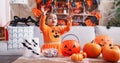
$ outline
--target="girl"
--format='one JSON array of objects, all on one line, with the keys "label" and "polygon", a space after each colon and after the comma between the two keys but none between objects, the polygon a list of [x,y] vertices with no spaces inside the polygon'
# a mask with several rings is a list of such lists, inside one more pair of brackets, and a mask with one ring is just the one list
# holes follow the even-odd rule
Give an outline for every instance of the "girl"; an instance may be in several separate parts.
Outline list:
[{"label": "girl", "polygon": [[61,36],[65,33],[69,31],[72,24],[72,18],[68,17],[68,21],[66,26],[62,27],[64,26],[56,26],[58,21],[57,20],[57,16],[54,14],[49,14],[47,18],[47,22],[46,19],[46,14],[48,10],[44,10],[44,7],[41,7],[41,9],[42,13],[41,18],[39,22],[40,26],[39,27],[43,33],[44,41],[44,43],[41,49],[42,50],[43,49],[54,48],[58,50],[58,54],[61,54],[60,48],[61,44]]}]

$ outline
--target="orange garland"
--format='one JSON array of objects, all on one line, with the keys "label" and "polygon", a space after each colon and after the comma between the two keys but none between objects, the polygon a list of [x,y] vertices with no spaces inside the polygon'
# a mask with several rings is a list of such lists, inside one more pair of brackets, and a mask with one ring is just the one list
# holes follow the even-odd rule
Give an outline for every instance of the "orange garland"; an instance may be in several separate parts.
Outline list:
[{"label": "orange garland", "polygon": [[35,16],[35,17],[39,17],[42,13],[42,11],[36,8],[33,8],[32,11]]}]

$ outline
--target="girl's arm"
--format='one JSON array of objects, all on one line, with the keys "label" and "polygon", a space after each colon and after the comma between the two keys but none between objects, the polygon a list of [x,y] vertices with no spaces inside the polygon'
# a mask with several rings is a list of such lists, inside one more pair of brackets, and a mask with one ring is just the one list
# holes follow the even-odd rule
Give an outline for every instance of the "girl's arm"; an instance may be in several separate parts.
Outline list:
[{"label": "girl's arm", "polygon": [[42,14],[40,19],[39,24],[40,25],[39,28],[43,31],[44,31],[47,25],[45,24],[46,16],[47,15]]},{"label": "girl's arm", "polygon": [[67,25],[64,27],[60,27],[60,34],[63,34],[69,31],[70,31],[70,29],[72,25],[72,18],[70,16],[68,19]]},{"label": "girl's arm", "polygon": [[45,10],[43,5],[41,8],[42,13],[39,23],[40,26],[39,27],[43,32],[47,27],[47,25],[45,23],[46,18],[46,14],[48,10],[49,9]]}]

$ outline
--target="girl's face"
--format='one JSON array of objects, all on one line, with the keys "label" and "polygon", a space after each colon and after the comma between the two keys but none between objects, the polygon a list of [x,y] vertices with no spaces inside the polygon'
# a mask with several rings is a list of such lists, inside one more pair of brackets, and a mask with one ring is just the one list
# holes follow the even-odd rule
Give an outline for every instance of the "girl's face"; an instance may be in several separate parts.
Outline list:
[{"label": "girl's face", "polygon": [[57,16],[54,14],[50,14],[47,19],[47,25],[52,26],[56,26],[57,24]]}]

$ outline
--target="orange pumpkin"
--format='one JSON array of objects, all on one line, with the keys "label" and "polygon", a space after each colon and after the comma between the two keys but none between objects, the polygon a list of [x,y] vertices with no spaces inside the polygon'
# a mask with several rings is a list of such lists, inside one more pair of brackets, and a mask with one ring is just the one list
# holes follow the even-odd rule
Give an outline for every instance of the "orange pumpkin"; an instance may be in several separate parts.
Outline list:
[{"label": "orange pumpkin", "polygon": [[87,58],[87,56],[86,52],[81,51],[80,54],[84,55],[83,56],[83,58]]},{"label": "orange pumpkin", "polygon": [[76,61],[82,61],[83,59],[83,55],[81,54],[75,54],[75,53],[71,55],[71,60]]},{"label": "orange pumpkin", "polygon": [[83,51],[87,53],[87,57],[94,58],[98,57],[99,56],[101,52],[101,48],[100,45],[99,45],[95,43],[94,42],[93,40],[92,42],[88,43],[85,44],[83,48]]},{"label": "orange pumpkin", "polygon": [[103,59],[106,59],[104,60],[109,61],[116,62],[120,60],[120,50],[118,46],[108,45],[110,46],[106,45],[104,46],[102,47],[104,47],[102,51],[102,55]]},{"label": "orange pumpkin", "polygon": [[101,35],[103,34],[96,36],[96,38],[94,39],[96,43],[102,46],[106,44],[112,44],[112,40],[109,36],[105,35]]},{"label": "orange pumpkin", "polygon": [[74,53],[79,53],[80,51],[80,47],[79,43],[75,40],[66,40],[62,42],[61,47],[62,55],[65,56],[69,56],[73,54]]}]

